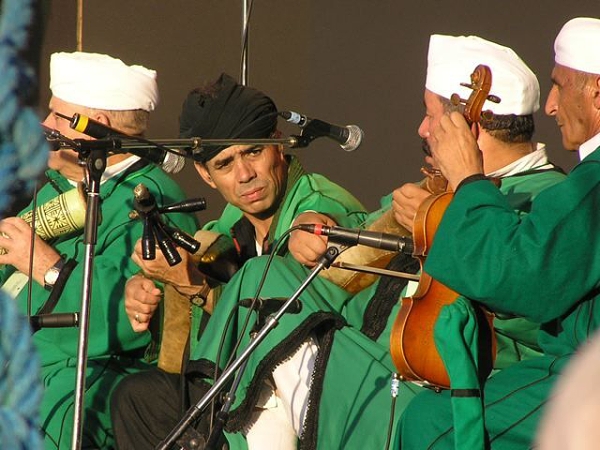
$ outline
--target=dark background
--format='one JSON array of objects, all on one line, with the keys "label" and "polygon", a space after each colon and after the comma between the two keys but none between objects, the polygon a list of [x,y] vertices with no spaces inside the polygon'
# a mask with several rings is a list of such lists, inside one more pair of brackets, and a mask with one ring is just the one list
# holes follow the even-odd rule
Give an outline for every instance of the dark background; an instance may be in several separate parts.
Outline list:
[{"label": "dark background", "polygon": [[[357,124],[365,131],[365,138],[360,148],[348,154],[332,140],[321,138],[307,148],[289,151],[299,155],[308,170],[322,173],[350,190],[370,209],[376,208],[380,197],[407,181],[419,180],[422,157],[417,129],[423,114],[422,95],[426,69],[426,55],[430,33],[477,35],[513,48],[539,76],[542,92],[542,108],[537,114],[537,139],[547,143],[551,158],[568,171],[577,161],[577,155],[562,149],[559,132],[552,119],[544,116],[543,107],[550,84],[554,38],[566,20],[579,16],[599,17],[600,0],[558,1],[506,0],[502,1],[446,0],[401,1],[397,0],[254,0],[249,29],[248,84],[269,94],[281,110],[292,110],[336,124]],[[217,77],[224,71],[239,79],[240,73],[243,0],[86,0],[83,11],[83,51],[107,53],[130,64],[141,64],[157,70],[161,97],[160,105],[152,117],[148,138],[169,139],[177,137],[180,105],[189,90]],[[40,114],[45,115],[48,98],[48,60],[53,51],[76,51],[77,0],[55,0],[46,5],[45,30],[40,60]],[[189,162],[184,171],[174,176],[190,196],[206,196],[210,208],[199,216],[202,222],[217,216],[224,202],[196,176]],[[299,129],[285,122],[281,127],[285,135],[300,133]]]}]

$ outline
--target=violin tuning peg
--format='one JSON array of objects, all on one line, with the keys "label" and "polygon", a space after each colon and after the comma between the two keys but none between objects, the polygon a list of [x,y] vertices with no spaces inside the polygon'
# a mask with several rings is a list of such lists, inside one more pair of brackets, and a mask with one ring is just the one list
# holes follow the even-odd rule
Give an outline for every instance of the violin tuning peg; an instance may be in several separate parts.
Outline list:
[{"label": "violin tuning peg", "polygon": [[463,99],[459,96],[460,95],[455,93],[451,95],[450,99],[451,103],[455,106],[457,106],[461,104],[466,104],[466,100]]},{"label": "violin tuning peg", "polygon": [[487,100],[492,102],[495,103],[499,103],[501,102],[501,98],[495,95],[494,95],[491,94],[486,97]]},{"label": "violin tuning peg", "polygon": [[488,121],[492,119],[493,117],[493,112],[490,110],[484,110],[486,111],[482,111],[481,115],[484,120],[488,120]]}]

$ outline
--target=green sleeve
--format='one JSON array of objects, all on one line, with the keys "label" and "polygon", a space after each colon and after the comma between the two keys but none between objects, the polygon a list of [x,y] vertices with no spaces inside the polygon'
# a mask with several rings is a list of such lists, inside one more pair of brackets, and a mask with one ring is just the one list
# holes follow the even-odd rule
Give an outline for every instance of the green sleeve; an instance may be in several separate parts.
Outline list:
[{"label": "green sleeve", "polygon": [[[133,188],[139,183],[144,183],[156,199],[157,204],[164,205],[183,200],[183,193],[176,184],[158,169],[146,168],[136,173],[112,190],[111,194],[104,198],[101,205],[102,219],[98,227],[97,240],[94,250],[92,288],[90,306],[88,353],[90,358],[113,354],[120,354],[143,349],[149,340],[149,334],[133,332],[123,306],[123,290],[128,278],[140,270],[130,258],[136,242],[142,235],[142,221],[129,219],[129,213],[133,208]],[[69,277],[54,312],[71,312],[80,310],[85,266],[85,247],[82,234],[60,238],[52,244],[57,251],[78,263]],[[38,332],[33,336],[39,348],[44,348],[42,359],[44,365],[68,358],[76,358],[79,329],[75,328],[48,328]],[[189,233],[194,233],[195,221],[193,216],[182,214],[168,214],[165,220]],[[33,309],[34,314],[47,298],[49,293],[35,282],[32,287]],[[25,312],[27,291],[23,289],[16,300]]]},{"label": "green sleeve", "polygon": [[599,283],[597,275],[600,271],[600,235],[594,231],[600,228],[600,170],[599,161],[591,159],[577,166],[564,181],[543,191],[535,200],[530,213],[522,216],[516,213],[499,190],[486,180],[467,184],[456,193],[441,222],[424,269],[436,279],[464,295],[488,305],[492,310],[515,314],[537,322],[547,322],[565,313]]},{"label": "green sleeve", "polygon": [[306,211],[314,211],[331,216],[340,226],[351,227],[359,226],[365,219],[366,213],[360,202],[346,190],[322,176],[317,174],[303,175],[296,183],[286,198],[281,210],[275,233],[275,238],[280,237],[282,233],[288,229],[299,214]]},{"label": "green sleeve", "polygon": [[227,204],[224,209],[219,219],[210,221],[205,224],[202,228],[205,230],[213,231],[219,233],[225,234],[229,236],[231,228],[234,224],[242,218],[243,213],[239,208],[235,207],[230,204]]}]

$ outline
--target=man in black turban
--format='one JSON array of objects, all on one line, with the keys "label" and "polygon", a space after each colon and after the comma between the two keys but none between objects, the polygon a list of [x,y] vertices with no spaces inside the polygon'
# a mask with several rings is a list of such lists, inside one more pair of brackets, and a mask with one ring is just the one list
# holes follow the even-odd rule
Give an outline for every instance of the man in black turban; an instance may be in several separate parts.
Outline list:
[{"label": "man in black turban", "polygon": [[[204,139],[249,139],[268,138],[276,131],[277,123],[277,109],[273,101],[260,91],[240,85],[230,76],[223,73],[216,82],[204,88],[197,88],[190,92],[183,104],[180,119],[180,137],[185,138],[198,137]],[[206,163],[226,147],[206,147],[193,156],[197,162]]]},{"label": "man in black turban", "polygon": [[[220,255],[233,253],[236,261],[226,267],[240,267],[249,259],[270,252],[273,244],[291,225],[294,219],[303,212],[314,210],[325,212],[340,218],[340,226],[357,227],[365,217],[364,208],[353,196],[321,175],[306,173],[296,158],[284,154],[281,145],[234,145],[225,147],[206,147],[193,154],[196,169],[203,180],[211,187],[218,190],[228,203],[219,219],[208,223],[195,236],[201,243],[201,250],[211,253],[214,248],[225,249],[207,261],[217,261]],[[135,332],[148,332],[149,323],[161,300],[161,293],[152,280],[161,281],[165,286],[165,297],[168,301],[167,288],[173,288],[187,303],[186,318],[192,312],[190,347],[193,352],[210,313],[224,317],[228,317],[239,300],[224,288],[222,298],[229,301],[220,306],[214,286],[227,283],[227,278],[214,273],[217,263],[201,261],[181,249],[182,263],[170,268],[161,254],[153,261],[143,261],[141,245],[139,241],[132,259],[142,268],[145,276],[140,275],[130,278],[125,291],[125,308]],[[112,397],[112,412],[115,435],[119,448],[136,449],[153,448],[169,433],[183,415],[189,403],[199,400],[201,392],[178,373],[182,362],[180,352],[177,368],[165,367],[159,357],[159,369],[126,377]],[[260,91],[239,84],[224,73],[215,83],[203,88],[193,90],[184,101],[180,121],[180,135],[185,138],[198,137],[202,139],[251,139],[275,137],[279,135],[277,128],[277,108],[271,99]],[[210,339],[217,339],[222,330],[213,330]],[[181,391],[189,388],[189,398],[182,399]],[[281,430],[272,427],[273,438]],[[295,442],[295,432],[287,432]]]}]

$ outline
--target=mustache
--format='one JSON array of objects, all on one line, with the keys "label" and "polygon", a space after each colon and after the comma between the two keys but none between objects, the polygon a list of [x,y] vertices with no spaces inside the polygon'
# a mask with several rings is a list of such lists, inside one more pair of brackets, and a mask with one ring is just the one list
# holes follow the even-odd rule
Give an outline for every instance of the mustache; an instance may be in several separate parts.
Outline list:
[{"label": "mustache", "polygon": [[431,158],[431,150],[430,146],[427,142],[427,140],[423,138],[421,141],[421,148],[423,152],[424,152],[426,156],[430,156]]}]

